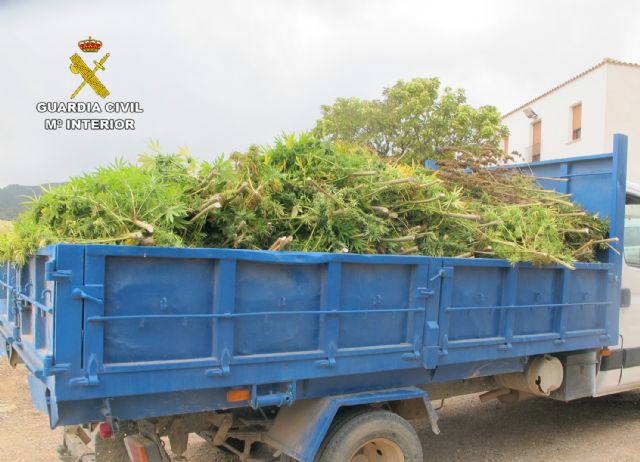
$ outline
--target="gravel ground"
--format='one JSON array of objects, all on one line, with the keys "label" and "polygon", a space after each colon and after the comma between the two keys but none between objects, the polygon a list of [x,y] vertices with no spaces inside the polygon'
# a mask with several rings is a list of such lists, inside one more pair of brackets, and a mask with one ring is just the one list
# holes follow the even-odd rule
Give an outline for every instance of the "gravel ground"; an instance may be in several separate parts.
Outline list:
[{"label": "gravel ground", "polygon": [[[444,408],[439,411],[442,435],[434,436],[426,423],[418,423],[416,427],[422,442],[426,461],[493,462],[557,461],[566,462],[640,462],[640,391],[602,398],[583,400],[567,404],[546,400],[533,400],[511,405],[494,402],[481,404],[475,395],[446,400]],[[56,460],[55,448],[61,442],[61,430],[50,431],[47,417],[32,408],[26,380],[26,372],[22,366],[12,371],[5,358],[1,358],[0,366],[0,462],[51,462]],[[225,462],[233,460],[194,435],[187,454],[189,462]]]}]

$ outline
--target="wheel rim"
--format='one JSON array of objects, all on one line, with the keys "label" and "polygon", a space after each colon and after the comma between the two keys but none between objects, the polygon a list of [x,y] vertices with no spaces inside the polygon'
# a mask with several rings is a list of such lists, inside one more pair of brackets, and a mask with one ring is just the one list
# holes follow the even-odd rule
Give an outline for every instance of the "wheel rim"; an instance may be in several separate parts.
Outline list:
[{"label": "wheel rim", "polygon": [[405,458],[403,452],[397,444],[390,440],[382,438],[376,438],[367,442],[360,447],[351,458],[349,462],[404,462]]}]

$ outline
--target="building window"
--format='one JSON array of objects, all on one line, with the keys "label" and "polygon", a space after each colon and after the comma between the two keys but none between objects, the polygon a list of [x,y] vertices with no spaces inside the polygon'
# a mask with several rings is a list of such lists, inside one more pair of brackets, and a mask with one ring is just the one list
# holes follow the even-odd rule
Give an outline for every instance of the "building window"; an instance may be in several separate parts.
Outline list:
[{"label": "building window", "polygon": [[529,149],[530,158],[534,162],[540,161],[541,155],[541,121],[537,121],[532,124],[532,144]]},{"label": "building window", "polygon": [[581,139],[581,121],[582,105],[578,104],[571,108],[572,110],[572,127],[571,140],[577,140]]}]

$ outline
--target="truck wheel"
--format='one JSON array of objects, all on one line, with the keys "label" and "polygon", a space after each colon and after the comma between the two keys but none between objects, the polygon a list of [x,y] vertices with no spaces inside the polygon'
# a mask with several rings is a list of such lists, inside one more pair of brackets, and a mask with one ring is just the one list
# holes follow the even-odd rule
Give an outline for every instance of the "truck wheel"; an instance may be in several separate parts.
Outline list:
[{"label": "truck wheel", "polygon": [[396,414],[382,409],[359,409],[352,412],[347,411],[342,417],[338,417],[326,436],[315,462],[423,462],[422,447],[416,432],[408,422]]}]

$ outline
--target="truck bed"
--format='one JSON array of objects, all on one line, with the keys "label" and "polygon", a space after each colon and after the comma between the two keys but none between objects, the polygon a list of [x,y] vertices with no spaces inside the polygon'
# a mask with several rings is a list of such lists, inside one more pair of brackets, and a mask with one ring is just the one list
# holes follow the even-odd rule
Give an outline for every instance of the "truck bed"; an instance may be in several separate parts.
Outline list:
[{"label": "truck bed", "polygon": [[[251,387],[253,403],[281,404],[298,399],[519,371],[530,355],[601,348],[617,342],[621,257],[613,251],[602,252],[599,263],[577,263],[575,272],[560,266],[537,267],[494,259],[442,258],[423,256],[369,255],[58,244],[43,248],[23,268],[9,263],[0,268],[0,336],[11,358],[22,360],[31,372],[30,385],[35,405],[49,414],[52,426],[102,420],[106,414],[128,419],[246,406],[226,401],[226,392],[235,387]],[[565,191],[586,208],[610,219],[612,236],[622,237],[627,138],[617,137],[613,153],[517,167],[542,177],[546,187]]]}]

